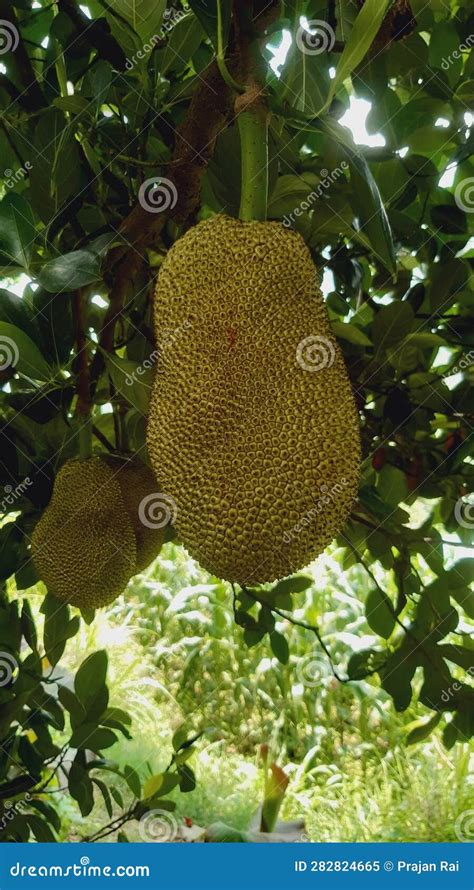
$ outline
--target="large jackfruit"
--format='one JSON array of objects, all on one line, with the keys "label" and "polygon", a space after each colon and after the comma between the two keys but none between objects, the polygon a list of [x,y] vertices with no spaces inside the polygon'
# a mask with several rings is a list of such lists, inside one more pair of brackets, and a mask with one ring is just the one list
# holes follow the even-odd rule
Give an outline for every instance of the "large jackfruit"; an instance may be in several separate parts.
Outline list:
[{"label": "large jackfruit", "polygon": [[60,470],[55,481],[52,498],[35,528],[32,537],[32,556],[39,575],[50,591],[59,599],[81,608],[97,608],[109,604],[123,591],[131,577],[146,566],[158,553],[163,542],[164,530],[143,527],[139,517],[139,503],[156,485],[148,468],[136,462],[103,456],[82,460],[69,460]]},{"label": "large jackfruit", "polygon": [[221,578],[249,585],[275,580],[305,566],[325,548],[345,525],[357,490],[360,460],[360,444],[358,415],[343,358],[332,333],[311,256],[301,236],[274,222],[247,222],[219,216],[191,228],[169,251],[158,276],[155,304],[156,338],[160,354],[151,402],[147,438],[149,456],[162,490],[176,502],[175,526],[179,539],[202,565]]}]

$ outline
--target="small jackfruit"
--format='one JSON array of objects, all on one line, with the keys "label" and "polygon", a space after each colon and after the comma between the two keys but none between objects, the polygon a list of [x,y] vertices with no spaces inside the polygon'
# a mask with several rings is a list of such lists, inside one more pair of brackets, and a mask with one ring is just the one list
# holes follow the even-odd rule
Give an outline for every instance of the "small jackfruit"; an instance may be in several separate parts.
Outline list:
[{"label": "small jackfruit", "polygon": [[137,554],[135,571],[139,572],[144,570],[157,556],[164,542],[166,528],[161,524],[155,526],[152,521],[147,521],[146,512],[142,507],[147,499],[156,493],[156,501],[160,497],[156,490],[156,482],[150,469],[140,461],[132,459],[107,455],[103,458],[114,471],[114,475],[120,486],[122,497],[135,534]]},{"label": "small jackfruit", "polygon": [[104,456],[82,460],[69,460],[60,470],[56,478],[51,500],[33,531],[32,540],[32,556],[39,575],[50,591],[59,599],[81,608],[98,608],[111,603],[124,589],[132,576],[145,567],[158,553],[163,542],[164,529],[143,528],[139,516],[140,500],[156,487],[151,472],[137,462]]},{"label": "small jackfruit", "polygon": [[247,585],[276,580],[302,568],[323,551],[344,526],[357,491],[360,465],[359,417],[342,355],[333,335],[310,253],[300,235],[275,222],[245,222],[219,215],[190,229],[170,250],[159,272],[155,300],[155,328],[159,357],[150,407],[147,436],[149,458],[161,488],[176,504],[173,524],[180,540],[201,565],[221,578]]}]

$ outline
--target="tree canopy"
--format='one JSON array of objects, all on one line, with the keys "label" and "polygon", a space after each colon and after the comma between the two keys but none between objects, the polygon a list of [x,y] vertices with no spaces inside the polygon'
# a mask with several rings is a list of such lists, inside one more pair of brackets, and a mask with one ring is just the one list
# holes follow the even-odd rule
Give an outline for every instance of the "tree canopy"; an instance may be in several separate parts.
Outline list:
[{"label": "tree canopy", "polygon": [[[268,215],[302,234],[323,279],[331,326],[343,350],[360,413],[364,461],[359,494],[350,521],[336,542],[343,570],[359,562],[369,577],[366,617],[380,644],[334,665],[337,675],[348,682],[375,675],[401,712],[416,696],[429,712],[417,731],[421,739],[439,723],[447,747],[474,734],[473,559],[467,551],[474,531],[472,438],[473,314],[474,165],[472,161],[474,80],[474,18],[469,0],[369,0],[233,4],[227,0],[189,0],[189,5],[161,0],[0,2],[0,147],[4,180],[0,182],[0,348],[1,490],[0,568],[5,590],[0,611],[0,649],[17,671],[0,688],[0,733],[32,776],[54,752],[34,716],[39,708],[53,726],[78,705],[65,690],[55,701],[44,684],[42,653],[55,665],[80,618],[45,598],[46,636],[39,644],[28,605],[28,590],[37,580],[29,552],[32,529],[47,504],[58,467],[81,452],[84,424],[91,431],[94,451],[144,454],[146,419],[156,353],[151,324],[151,303],[157,270],[170,246],[194,223],[215,213],[239,214],[242,151],[237,120],[252,88],[269,119]],[[291,618],[293,595],[306,586],[302,577],[269,588],[236,592],[235,616],[250,646],[269,633],[276,658],[288,659],[286,640],[274,631],[271,616],[279,611]],[[361,113],[360,99],[370,103],[365,126],[377,145],[357,144],[347,123]],[[99,721],[94,751],[106,746],[114,719],[105,706],[93,712]],[[11,763],[0,755],[0,782],[11,782]],[[38,737],[33,745],[21,732],[31,717]],[[78,795],[86,764],[79,758],[73,784]],[[330,659],[332,655],[315,625],[314,631]],[[257,60],[248,50],[258,43]]]}]

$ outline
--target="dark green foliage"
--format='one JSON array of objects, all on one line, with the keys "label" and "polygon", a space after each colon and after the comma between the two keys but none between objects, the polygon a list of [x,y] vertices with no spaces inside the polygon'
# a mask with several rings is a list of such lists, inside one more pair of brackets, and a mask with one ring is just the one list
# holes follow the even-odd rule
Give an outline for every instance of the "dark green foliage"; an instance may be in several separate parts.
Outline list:
[{"label": "dark green foliage", "polygon": [[[380,639],[378,646],[353,654],[340,678],[351,683],[376,674],[401,712],[417,697],[431,714],[408,737],[412,743],[440,726],[447,747],[473,734],[473,557],[452,558],[451,540],[470,548],[473,536],[472,385],[474,364],[472,246],[474,215],[471,113],[474,73],[469,0],[439,4],[412,3],[417,26],[403,39],[374,41],[386,3],[367,1],[363,18],[355,23],[355,3],[337,3],[334,50],[313,56],[291,50],[277,77],[267,65],[267,97],[271,112],[269,216],[295,226],[305,239],[320,270],[332,274],[327,302],[331,322],[343,350],[360,411],[365,463],[358,500],[339,543],[343,569],[361,563],[371,585],[365,601],[368,625]],[[140,260],[124,282],[111,260],[134,238],[117,234],[146,180],[174,179],[170,162],[189,102],[213,56],[217,27],[216,2],[195,0],[186,16],[178,1],[165,13],[165,2],[87,3],[92,19],[70,0],[60,5],[1,4],[2,15],[17,28],[22,52],[2,53],[0,151],[5,172],[0,188],[0,343],[7,346],[0,356],[0,579],[0,660],[4,658],[7,682],[0,682],[0,825],[4,816],[1,802],[29,794],[28,808],[7,821],[10,839],[52,840],[60,826],[45,793],[62,754],[55,733],[67,732],[67,743],[79,749],[68,767],[68,786],[83,815],[90,813],[98,792],[108,811],[120,802],[120,792],[97,776],[115,767],[100,756],[120,734],[129,737],[130,720],[108,702],[106,653],[95,653],[81,666],[72,684],[62,680],[60,663],[67,641],[77,633],[81,619],[48,595],[43,603],[44,631],[39,634],[26,599],[8,602],[14,577],[21,592],[37,582],[29,554],[30,532],[49,500],[56,469],[79,452],[77,404],[81,364],[76,354],[79,303],[90,379],[94,444],[97,450],[142,451],[154,349],[150,320],[150,300],[157,267],[184,227],[167,218],[153,241],[138,247]],[[266,637],[282,666],[292,657],[284,636],[275,629],[275,615],[292,617],[294,596],[309,586],[302,575],[266,590],[236,591],[234,616],[249,647]],[[218,136],[192,219],[222,210],[235,215],[240,196],[237,128],[232,125]],[[384,146],[355,145],[351,133],[338,122],[353,96],[372,101],[367,130],[383,134]],[[297,29],[299,5],[288,3],[284,19],[271,21],[268,41],[277,46],[284,27]],[[194,778],[177,745],[173,777],[183,791],[192,789]],[[122,292],[118,323],[104,342],[103,329],[109,297],[115,299]],[[137,801],[142,791],[131,767],[122,776]],[[31,280],[21,299],[10,288],[25,273]],[[228,41],[231,4],[224,1],[223,43]]]}]

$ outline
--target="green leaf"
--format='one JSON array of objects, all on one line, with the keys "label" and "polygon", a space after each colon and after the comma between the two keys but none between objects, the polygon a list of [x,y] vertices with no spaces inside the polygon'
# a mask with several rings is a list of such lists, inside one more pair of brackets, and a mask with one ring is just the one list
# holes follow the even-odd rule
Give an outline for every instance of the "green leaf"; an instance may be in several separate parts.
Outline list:
[{"label": "green leaf", "polygon": [[33,215],[29,204],[24,197],[15,193],[10,193],[3,198],[0,203],[0,253],[7,257],[9,261],[22,267],[28,269],[33,243],[36,237],[36,230]]},{"label": "green leaf", "polygon": [[289,647],[286,639],[281,633],[274,631],[269,635],[272,652],[281,664],[287,664],[289,659]]},{"label": "green leaf", "polygon": [[415,317],[411,306],[405,302],[394,302],[380,308],[375,317],[372,330],[375,349],[382,351],[393,345],[399,346],[411,332],[415,321]]},{"label": "green leaf", "polygon": [[166,75],[169,71],[178,70],[188,66],[189,60],[198,48],[204,36],[204,32],[197,21],[194,15],[188,15],[184,17],[174,26],[167,44],[161,64],[161,74]]},{"label": "green leaf", "polygon": [[68,124],[65,115],[57,109],[43,110],[39,121],[34,132],[35,159],[31,169],[30,180],[31,202],[35,211],[47,225],[51,224],[59,210],[71,195],[77,194],[81,179],[81,167],[78,144],[73,130]]},{"label": "green leaf", "polygon": [[349,131],[331,118],[326,116],[315,122],[316,128],[322,130],[330,139],[338,144],[347,158],[350,165],[352,190],[351,203],[354,211],[357,215],[362,232],[368,239],[374,253],[390,272],[394,273],[396,266],[394,248],[390,226],[378,187],[365,159],[361,156],[355,146],[351,135]]},{"label": "green leaf", "polygon": [[406,738],[406,744],[410,745],[424,740],[430,736],[433,730],[439,723],[442,717],[441,713],[437,713],[427,721],[421,721],[412,726],[412,727]]},{"label": "green leaf", "polygon": [[331,102],[341,84],[354,70],[364,58],[379,30],[388,7],[391,0],[366,0],[354,23],[350,34],[336,68],[335,76],[332,82],[327,104]]},{"label": "green leaf", "polygon": [[39,283],[48,291],[55,293],[64,293],[92,283],[99,281],[101,277],[101,259],[99,254],[84,249],[65,254],[50,261],[43,268],[38,279]]},{"label": "green leaf", "polygon": [[143,415],[148,416],[150,398],[153,380],[153,370],[130,360],[103,352],[106,364],[116,390],[126,399],[129,404]]},{"label": "green leaf", "polygon": [[160,790],[163,783],[163,774],[159,773],[154,775],[148,779],[145,783],[143,787],[143,797],[145,800],[154,796]]},{"label": "green leaf", "polygon": [[104,728],[98,728],[95,723],[84,723],[75,729],[71,737],[70,742],[71,747],[76,748],[88,749],[98,753],[102,750],[113,746],[117,741],[117,736],[110,729]]},{"label": "green leaf", "polygon": [[0,343],[1,363],[5,368],[9,365],[19,373],[32,379],[42,381],[50,381],[53,376],[53,372],[36,345],[29,336],[17,327],[6,322],[0,321]]},{"label": "green leaf", "polygon": [[384,501],[392,506],[396,506],[406,498],[409,492],[406,474],[398,468],[386,463],[377,475],[377,490]]},{"label": "green leaf", "polygon": [[296,575],[289,578],[283,579],[273,586],[269,592],[268,596],[274,597],[287,594],[303,592],[313,585],[313,579],[307,576],[301,575]]},{"label": "green leaf", "polygon": [[52,666],[56,665],[64,652],[66,641],[78,632],[80,625],[80,619],[76,616],[70,620],[69,606],[59,601],[53,595],[48,594],[42,604],[41,611],[45,616],[44,631],[44,642],[45,652],[49,662]]},{"label": "green leaf", "polygon": [[85,659],[77,671],[74,682],[75,691],[78,698],[87,711],[95,699],[97,689],[105,685],[108,665],[108,656],[104,649],[92,654]]},{"label": "green leaf", "polygon": [[69,791],[74,800],[78,803],[82,816],[85,817],[89,815],[93,808],[94,802],[93,784],[85,767],[85,760],[84,751],[79,750],[71,766],[68,777],[68,785]]},{"label": "green leaf", "polygon": [[336,337],[343,339],[356,345],[365,346],[370,346],[372,345],[371,341],[361,329],[354,324],[336,321],[332,321],[331,326],[332,330]]},{"label": "green leaf", "polygon": [[412,696],[412,688],[411,684],[416,668],[416,663],[411,655],[406,650],[403,646],[392,654],[385,663],[384,667],[379,670],[382,681],[382,687],[393,697],[395,709],[399,712],[405,710],[409,706]]},{"label": "green leaf", "polygon": [[133,794],[139,799],[141,798],[141,784],[140,779],[138,774],[132,766],[126,765],[123,770],[123,776]]},{"label": "green leaf", "polygon": [[368,593],[366,600],[365,609],[367,622],[373,631],[386,640],[391,636],[396,624],[393,607],[389,598],[382,590],[376,588]]}]

